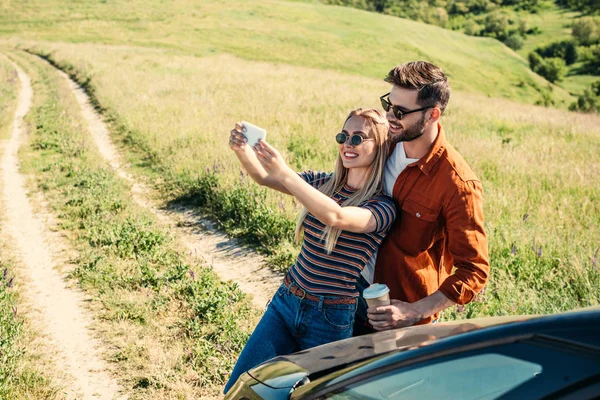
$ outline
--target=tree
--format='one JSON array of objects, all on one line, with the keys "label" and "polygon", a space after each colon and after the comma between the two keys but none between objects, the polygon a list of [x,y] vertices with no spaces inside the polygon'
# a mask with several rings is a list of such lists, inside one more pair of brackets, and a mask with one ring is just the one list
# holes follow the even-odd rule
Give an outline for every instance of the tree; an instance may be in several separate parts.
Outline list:
[{"label": "tree", "polygon": [[562,80],[567,72],[566,62],[560,58],[549,58],[545,59],[535,52],[531,52],[528,57],[531,70],[542,76],[550,82],[554,83]]},{"label": "tree", "polygon": [[484,22],[484,28],[483,33],[485,36],[489,36],[497,38],[499,40],[503,40],[508,36],[507,31],[509,23],[507,14],[496,12],[486,15]]},{"label": "tree", "polygon": [[577,61],[578,57],[578,53],[576,45],[572,42],[569,42],[565,49],[565,53],[564,58],[567,65],[571,65],[575,63]]},{"label": "tree", "polygon": [[546,46],[537,48],[534,51],[540,55],[545,58],[562,58],[568,66],[576,62],[578,58],[578,54],[576,44],[569,40],[563,40],[565,41],[554,42]]},{"label": "tree", "polygon": [[598,14],[600,11],[600,2],[597,0],[556,0],[556,3],[560,6],[578,11],[587,14]]},{"label": "tree", "polygon": [[592,112],[600,113],[600,80],[593,83],[590,87],[586,89],[582,95],[578,97],[577,101],[570,105],[569,109],[573,111]]},{"label": "tree", "polygon": [[516,33],[512,33],[504,42],[507,46],[516,51],[517,50],[521,49],[523,46],[523,41],[522,37],[518,34]]},{"label": "tree", "polygon": [[541,74],[543,76],[549,81],[553,83],[558,82],[562,80],[566,74],[567,70],[566,64],[564,60],[560,58],[549,58],[544,60],[545,62],[545,67],[542,69]]},{"label": "tree", "polygon": [[600,41],[600,18],[587,17],[583,17],[578,19],[573,22],[572,27],[572,36],[582,45],[587,46],[592,45]]},{"label": "tree", "polygon": [[537,72],[540,68],[541,65],[543,65],[544,61],[542,57],[536,52],[530,52],[528,56],[528,62],[529,60],[530,69],[534,72],[538,73]]},{"label": "tree", "polygon": [[587,69],[591,72],[595,72],[597,75],[600,71],[600,47],[596,47],[596,48],[592,50],[590,60],[589,58],[587,62],[585,65]]}]

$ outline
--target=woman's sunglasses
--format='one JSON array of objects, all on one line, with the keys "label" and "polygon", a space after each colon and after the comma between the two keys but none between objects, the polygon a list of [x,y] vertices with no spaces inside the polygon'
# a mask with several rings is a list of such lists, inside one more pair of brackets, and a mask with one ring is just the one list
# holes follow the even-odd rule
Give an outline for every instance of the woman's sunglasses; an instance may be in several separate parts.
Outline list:
[{"label": "woman's sunglasses", "polygon": [[339,144],[343,144],[347,142],[349,137],[350,139],[350,144],[353,146],[357,146],[361,145],[363,141],[373,140],[373,138],[365,138],[358,134],[353,135],[351,136],[344,132],[340,132],[342,133],[338,133],[335,137],[337,143]]},{"label": "woman's sunglasses", "polygon": [[402,120],[404,115],[416,112],[425,110],[433,106],[429,106],[413,110],[407,111],[402,111],[399,106],[391,104],[385,97],[389,96],[390,92],[380,97],[381,104],[384,110],[387,112],[392,109],[394,115],[398,120]]}]

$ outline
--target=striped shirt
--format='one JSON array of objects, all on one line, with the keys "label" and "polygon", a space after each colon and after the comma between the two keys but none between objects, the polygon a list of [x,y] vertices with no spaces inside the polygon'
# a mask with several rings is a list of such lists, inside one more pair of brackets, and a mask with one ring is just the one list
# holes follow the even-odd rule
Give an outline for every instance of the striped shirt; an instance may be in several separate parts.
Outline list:
[{"label": "striped shirt", "polygon": [[[327,254],[325,240],[321,237],[326,226],[309,213],[304,222],[304,238],[301,250],[289,273],[295,282],[306,291],[318,295],[356,297],[360,294],[356,289],[356,283],[361,272],[372,256],[378,249],[396,216],[396,208],[392,199],[384,195],[378,195],[358,205],[372,212],[376,220],[376,230],[371,233],[357,233],[346,231],[342,231],[331,254]],[[330,179],[333,174],[321,172],[306,171],[299,174],[300,177],[317,189]],[[339,205],[356,191],[346,185],[340,191],[335,193],[332,197]]]}]

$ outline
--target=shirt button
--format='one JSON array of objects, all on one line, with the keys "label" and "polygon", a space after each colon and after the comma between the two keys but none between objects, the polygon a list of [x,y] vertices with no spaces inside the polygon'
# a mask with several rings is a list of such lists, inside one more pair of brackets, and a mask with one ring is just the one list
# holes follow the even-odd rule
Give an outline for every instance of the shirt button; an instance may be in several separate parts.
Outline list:
[{"label": "shirt button", "polygon": [[416,214],[417,219],[418,218],[422,217],[421,216],[421,215],[418,211]]}]

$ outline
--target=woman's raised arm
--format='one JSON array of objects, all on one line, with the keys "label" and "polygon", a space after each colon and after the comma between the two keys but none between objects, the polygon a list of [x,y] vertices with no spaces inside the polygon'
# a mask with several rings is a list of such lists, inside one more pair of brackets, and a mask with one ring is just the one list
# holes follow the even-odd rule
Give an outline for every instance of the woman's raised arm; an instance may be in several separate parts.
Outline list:
[{"label": "woman's raised arm", "polygon": [[301,204],[323,224],[351,232],[364,233],[369,233],[377,230],[377,222],[373,213],[366,208],[350,206],[342,207],[333,200],[306,182],[286,164],[279,152],[265,141],[261,140],[254,148],[258,160],[262,168],[268,173],[271,178],[276,180],[287,189],[289,193],[295,196]]}]

